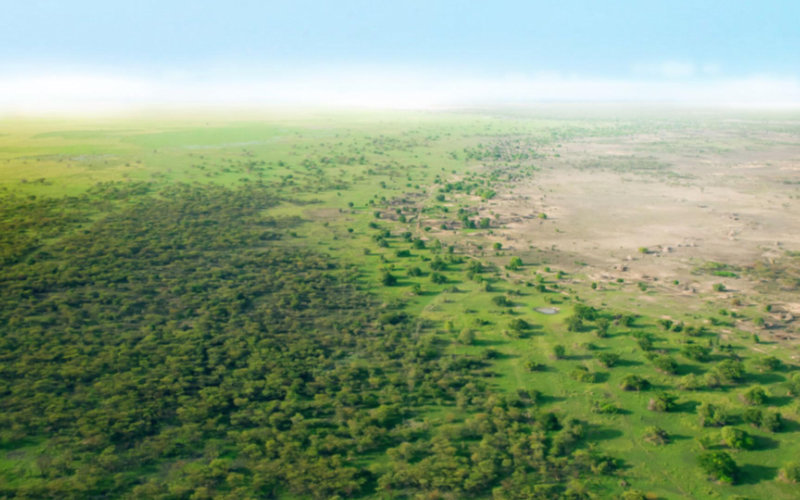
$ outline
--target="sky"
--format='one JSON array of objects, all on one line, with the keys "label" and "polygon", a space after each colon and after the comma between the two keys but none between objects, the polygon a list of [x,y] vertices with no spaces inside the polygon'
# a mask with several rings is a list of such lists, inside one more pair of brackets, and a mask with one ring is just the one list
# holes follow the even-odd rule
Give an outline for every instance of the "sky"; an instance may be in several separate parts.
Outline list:
[{"label": "sky", "polygon": [[117,0],[0,0],[0,112],[96,109],[158,105],[167,106],[292,104],[382,107],[428,107],[552,101],[644,101],[756,106],[800,106],[800,2],[793,0],[662,1],[582,0],[536,1],[311,1]]}]

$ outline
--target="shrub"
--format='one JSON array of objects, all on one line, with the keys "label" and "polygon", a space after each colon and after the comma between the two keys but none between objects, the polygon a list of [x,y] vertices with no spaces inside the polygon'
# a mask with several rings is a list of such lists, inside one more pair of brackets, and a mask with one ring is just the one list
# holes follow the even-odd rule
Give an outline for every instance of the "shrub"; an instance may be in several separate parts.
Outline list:
[{"label": "shrub", "polygon": [[707,347],[695,344],[687,344],[681,351],[682,355],[689,359],[702,362],[708,361],[710,353],[710,349]]},{"label": "shrub", "polygon": [[648,404],[648,409],[652,411],[663,412],[668,412],[672,410],[676,407],[676,403],[677,397],[666,392],[659,392],[651,398]]},{"label": "shrub", "polygon": [[460,333],[458,339],[459,343],[466,345],[472,345],[474,342],[476,337],[474,331],[468,328],[464,328]]},{"label": "shrub", "polygon": [[753,366],[760,371],[764,372],[769,371],[774,371],[779,369],[782,365],[781,361],[777,358],[773,356],[767,356],[765,357],[759,358],[753,361]]},{"label": "shrub", "polygon": [[553,357],[556,359],[562,359],[564,358],[566,354],[566,350],[564,346],[559,344],[553,347]]},{"label": "shrub", "polygon": [[759,428],[763,419],[763,413],[761,409],[750,407],[752,408],[746,408],[742,415],[742,419],[743,421]]},{"label": "shrub", "polygon": [[601,317],[596,320],[595,324],[596,328],[596,336],[603,338],[608,336],[608,332],[610,324],[610,321],[606,318]]},{"label": "shrub", "polygon": [[660,371],[667,374],[675,374],[678,366],[676,361],[672,357],[664,355],[656,355],[652,360],[655,367]]},{"label": "shrub", "polygon": [[590,321],[594,321],[597,317],[597,310],[593,307],[582,304],[576,304],[574,307],[574,314],[580,318]]},{"label": "shrub", "polygon": [[796,396],[800,396],[800,373],[795,373],[792,377],[788,383],[788,387],[790,394]]},{"label": "shrub", "polygon": [[511,321],[509,325],[510,329],[514,331],[519,332],[530,329],[528,322],[520,318],[516,318]]},{"label": "shrub", "polygon": [[733,427],[723,427],[721,431],[721,439],[723,444],[734,449],[749,449],[753,448],[754,442],[753,437],[749,435],[746,431]]},{"label": "shrub", "polygon": [[380,281],[384,286],[394,286],[397,282],[397,278],[388,271],[385,270],[381,272]]},{"label": "shrub", "polygon": [[575,332],[580,332],[583,328],[583,321],[579,316],[575,315],[570,315],[566,320],[567,327],[568,331]]},{"label": "shrub", "polygon": [[612,367],[618,363],[620,357],[617,353],[604,352],[600,352],[596,357],[600,363],[609,368]]},{"label": "shrub", "polygon": [[633,374],[629,374],[624,377],[621,382],[620,386],[622,390],[629,391],[635,390],[636,391],[646,390],[650,387],[650,383],[645,379],[639,376]]},{"label": "shrub", "polygon": [[700,417],[700,424],[704,427],[714,426],[719,427],[723,426],[729,423],[731,419],[730,413],[725,409],[714,405],[710,403],[702,403],[698,409],[698,414]]},{"label": "shrub", "polygon": [[715,366],[714,371],[724,383],[739,383],[744,377],[744,373],[745,373],[743,365],[741,361],[732,359],[728,359],[721,362]]},{"label": "shrub", "polygon": [[531,371],[542,371],[546,368],[545,365],[532,360],[528,360],[525,365],[528,370]]},{"label": "shrub", "polygon": [[702,389],[705,385],[702,379],[693,374],[687,374],[679,379],[676,385],[679,389],[693,391]]},{"label": "shrub", "polygon": [[771,432],[777,432],[781,430],[783,426],[783,422],[782,417],[780,413],[775,411],[769,411],[764,413],[760,423],[760,427]]},{"label": "shrub", "polygon": [[591,372],[589,369],[584,366],[578,366],[570,372],[570,376],[575,380],[581,382],[592,383],[596,382],[597,378],[597,374],[595,372]]},{"label": "shrub", "polygon": [[753,386],[744,392],[741,397],[744,402],[750,405],[761,405],[765,404],[768,398],[768,394],[764,388],[760,386]]},{"label": "shrub", "polygon": [[739,467],[729,454],[723,451],[714,451],[701,454],[698,458],[698,463],[703,471],[712,478],[718,481],[731,484],[735,483],[739,473]]},{"label": "shrub", "polygon": [[447,280],[446,276],[442,274],[437,272],[433,272],[430,276],[431,281],[436,284],[443,284],[447,282]]},{"label": "shrub", "polygon": [[418,267],[415,266],[408,269],[407,274],[410,277],[418,277],[422,275],[422,270]]},{"label": "shrub", "polygon": [[512,307],[513,303],[506,297],[502,295],[497,295],[492,297],[492,301],[496,306],[501,307]]},{"label": "shrub", "polygon": [[515,256],[513,257],[512,257],[507,267],[507,269],[512,270],[516,270],[520,269],[523,265],[523,263],[520,257],[516,256]]},{"label": "shrub", "polygon": [[643,436],[644,440],[654,444],[661,445],[669,443],[670,437],[668,433],[663,429],[657,426],[650,426],[645,429],[645,432]]},{"label": "shrub", "polygon": [[784,465],[780,470],[779,474],[779,478],[783,481],[794,483],[800,483],[800,462],[789,462]]}]

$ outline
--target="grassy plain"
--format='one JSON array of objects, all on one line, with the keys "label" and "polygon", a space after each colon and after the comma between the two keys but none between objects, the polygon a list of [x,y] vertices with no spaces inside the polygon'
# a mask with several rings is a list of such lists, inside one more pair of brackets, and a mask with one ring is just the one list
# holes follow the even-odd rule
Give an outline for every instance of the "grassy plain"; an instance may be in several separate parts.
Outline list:
[{"label": "grassy plain", "polygon": [[[800,455],[800,402],[790,383],[799,372],[800,252],[800,116],[783,113],[653,110],[641,115],[629,109],[583,110],[546,108],[540,110],[389,113],[317,113],[90,120],[11,120],[0,122],[0,194],[54,200],[94,193],[98,184],[115,188],[146,183],[148,196],[172,185],[267,186],[281,201],[263,211],[268,217],[300,219],[289,237],[269,244],[301,246],[355,265],[359,286],[385,306],[397,304],[443,347],[444,356],[471,356],[489,363],[491,392],[508,395],[539,391],[537,408],[580,420],[587,428],[579,447],[595,448],[619,460],[614,476],[587,479],[591,491],[602,499],[640,493],[650,498],[796,498],[798,485],[779,480],[779,469]],[[47,435],[20,441],[4,440],[0,456],[0,479],[8,486],[38,479],[37,459],[47,447]],[[704,402],[730,410],[728,424],[745,430],[756,439],[751,449],[735,450],[721,443],[720,426],[702,426],[698,412]],[[728,450],[742,470],[734,485],[711,481],[697,465],[697,456],[708,450]],[[745,423],[743,393],[757,384],[770,394],[757,408],[781,413],[782,427],[772,431]],[[414,416],[435,428],[467,420],[473,413],[454,401],[442,400]],[[740,359],[747,371],[740,379],[707,382],[721,363]],[[662,412],[647,408],[660,390],[677,396],[675,408]],[[383,450],[359,457],[377,473],[389,467]],[[649,380],[649,390],[625,391],[620,384],[630,374]],[[651,425],[668,432],[669,442],[658,446],[644,439]],[[115,207],[134,207],[143,195],[134,192],[114,200]],[[702,359],[687,358],[687,345],[708,348]],[[653,364],[658,356],[675,360],[673,370],[659,369]],[[612,367],[600,362],[601,352],[619,355]],[[765,369],[757,361],[774,356],[780,366]],[[458,498],[464,493],[437,491],[444,498]],[[556,359],[553,349],[559,344],[567,351]],[[91,216],[100,221],[106,214],[100,209]],[[397,282],[381,283],[388,272]],[[555,315],[535,311],[554,307]],[[368,496],[388,495],[375,489]]]}]

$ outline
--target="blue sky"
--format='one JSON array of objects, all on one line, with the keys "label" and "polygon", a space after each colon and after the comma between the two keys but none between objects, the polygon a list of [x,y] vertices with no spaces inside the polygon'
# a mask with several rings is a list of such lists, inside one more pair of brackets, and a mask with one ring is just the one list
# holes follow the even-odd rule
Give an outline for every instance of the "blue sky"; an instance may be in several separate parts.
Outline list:
[{"label": "blue sky", "polygon": [[[78,95],[82,84],[108,101],[119,99],[143,103],[149,96],[183,92],[194,101],[227,99],[226,93],[270,89],[280,99],[303,101],[302,87],[310,101],[332,99],[351,88],[351,102],[361,94],[392,100],[386,87],[399,82],[414,91],[406,98],[433,101],[449,87],[458,86],[463,100],[517,92],[520,99],[616,99],[627,94],[645,100],[689,100],[715,94],[712,88],[728,89],[731,99],[745,97],[755,89],[785,101],[800,100],[800,1],[582,1],[576,0],[515,2],[425,1],[183,1],[55,1],[29,0],[5,3],[0,21],[0,89],[9,92],[35,88],[58,101],[58,84],[87,103],[92,97]],[[560,97],[556,91],[560,81],[573,90]],[[349,78],[358,90],[342,83]],[[592,96],[591,87],[605,89]]]}]

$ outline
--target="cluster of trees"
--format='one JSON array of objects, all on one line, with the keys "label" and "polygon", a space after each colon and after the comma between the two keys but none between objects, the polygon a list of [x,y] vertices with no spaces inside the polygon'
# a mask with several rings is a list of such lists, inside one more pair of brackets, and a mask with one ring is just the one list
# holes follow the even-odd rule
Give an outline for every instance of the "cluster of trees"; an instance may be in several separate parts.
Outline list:
[{"label": "cluster of trees", "polygon": [[[29,467],[22,464],[0,483],[0,496],[58,497],[127,496],[139,498],[236,498],[290,495],[319,498],[385,493],[452,492],[457,495],[494,493],[504,498],[521,498],[524,494],[554,497],[566,493],[566,479],[613,472],[614,460],[582,449],[583,425],[540,410],[536,395],[492,396],[488,383],[489,365],[477,357],[444,355],[442,338],[404,312],[401,305],[383,305],[359,288],[352,268],[299,247],[284,237],[298,220],[265,218],[263,211],[279,201],[270,189],[255,182],[240,188],[174,186],[156,194],[121,195],[111,185],[103,189],[124,204],[94,192],[77,205],[73,227],[64,222],[59,238],[47,240],[46,227],[30,227],[34,245],[16,245],[15,257],[0,269],[0,372],[6,382],[0,390],[0,443],[6,449],[28,450],[30,443],[40,443]],[[455,408],[472,416],[461,423],[431,426],[425,416],[430,408]],[[15,199],[20,208],[4,214],[6,227],[19,227],[38,201]],[[107,212],[88,224],[101,205]]]}]

